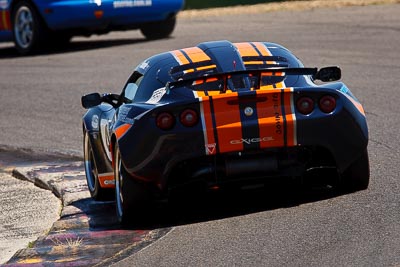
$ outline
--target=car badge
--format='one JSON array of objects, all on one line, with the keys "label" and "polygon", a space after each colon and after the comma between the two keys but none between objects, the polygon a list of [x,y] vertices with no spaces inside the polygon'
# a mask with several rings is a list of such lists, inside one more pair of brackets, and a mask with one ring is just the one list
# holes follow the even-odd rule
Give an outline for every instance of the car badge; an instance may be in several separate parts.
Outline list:
[{"label": "car badge", "polygon": [[244,114],[247,116],[251,116],[253,113],[253,109],[250,107],[246,107],[244,110]]}]

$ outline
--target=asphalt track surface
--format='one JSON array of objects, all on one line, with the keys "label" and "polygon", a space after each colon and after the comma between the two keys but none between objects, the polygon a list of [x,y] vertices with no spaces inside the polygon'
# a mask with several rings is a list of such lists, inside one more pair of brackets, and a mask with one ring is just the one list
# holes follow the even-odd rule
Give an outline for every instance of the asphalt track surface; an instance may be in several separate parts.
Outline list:
[{"label": "asphalt track surface", "polygon": [[226,39],[232,41],[269,41],[279,43],[290,49],[308,66],[339,65],[343,71],[342,79],[363,104],[366,111],[370,134],[369,150],[371,169],[371,182],[368,190],[344,196],[307,198],[298,199],[288,194],[279,196],[279,200],[268,199],[268,204],[259,204],[249,201],[224,209],[201,209],[202,213],[193,219],[195,207],[187,211],[183,210],[179,220],[167,225],[171,230],[167,235],[114,265],[119,266],[345,266],[400,266],[400,233],[399,130],[398,101],[400,94],[398,86],[400,51],[400,4],[332,9],[317,9],[306,11],[283,11],[252,15],[222,14],[218,17],[206,17],[179,20],[172,38],[158,41],[146,42],[139,32],[133,31],[89,38],[75,38],[70,46],[44,54],[28,57],[18,57],[9,43],[0,45],[0,111],[1,146],[28,149],[35,153],[52,152],[66,153],[80,157],[82,144],[80,119],[84,112],[80,105],[80,95],[95,91],[104,92],[119,92],[134,66],[147,57],[159,52],[195,45],[203,41]]}]

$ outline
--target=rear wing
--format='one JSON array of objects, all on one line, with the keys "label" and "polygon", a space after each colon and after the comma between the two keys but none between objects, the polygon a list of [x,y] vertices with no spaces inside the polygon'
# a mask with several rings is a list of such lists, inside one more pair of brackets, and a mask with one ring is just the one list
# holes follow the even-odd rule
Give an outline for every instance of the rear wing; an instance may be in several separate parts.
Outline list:
[{"label": "rear wing", "polygon": [[324,82],[335,81],[341,79],[341,72],[340,68],[336,66],[324,67],[319,70],[316,68],[292,68],[282,67],[262,68],[234,71],[221,73],[205,74],[199,77],[193,77],[167,83],[166,88],[168,90],[183,87],[187,87],[195,91],[219,91],[223,93],[227,90],[233,87],[236,88],[250,88],[259,89],[268,80],[270,85],[271,84],[278,82],[282,80],[284,76],[291,75],[311,75],[313,80],[320,80]]},{"label": "rear wing", "polygon": [[[170,74],[173,79],[177,80],[194,78],[199,77],[205,75],[218,74],[218,70],[216,64],[211,60],[203,60],[205,61],[193,62],[173,67],[170,71]],[[244,56],[241,58],[246,70],[252,70],[270,68],[286,68],[290,66],[287,59],[283,57],[279,56]],[[231,63],[234,65],[237,63],[233,62]]]}]

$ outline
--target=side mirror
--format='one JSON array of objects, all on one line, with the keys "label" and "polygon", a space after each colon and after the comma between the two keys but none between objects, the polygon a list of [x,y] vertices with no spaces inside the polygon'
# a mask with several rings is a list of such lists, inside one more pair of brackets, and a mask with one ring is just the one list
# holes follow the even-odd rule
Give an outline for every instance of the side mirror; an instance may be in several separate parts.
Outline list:
[{"label": "side mirror", "polygon": [[322,68],[318,71],[314,77],[315,80],[319,80],[323,82],[327,82],[340,80],[341,76],[341,70],[339,67],[335,66],[330,66],[332,67],[326,67]]},{"label": "side mirror", "polygon": [[102,103],[102,96],[98,93],[93,93],[86,95],[82,96],[81,101],[82,106],[86,109],[96,106]]}]

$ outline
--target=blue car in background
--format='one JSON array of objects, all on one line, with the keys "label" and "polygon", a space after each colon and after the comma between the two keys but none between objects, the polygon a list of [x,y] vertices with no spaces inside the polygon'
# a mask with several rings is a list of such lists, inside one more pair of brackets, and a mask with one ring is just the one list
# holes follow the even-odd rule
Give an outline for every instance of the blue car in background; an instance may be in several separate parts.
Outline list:
[{"label": "blue car in background", "polygon": [[44,48],[69,42],[73,36],[89,36],[93,34],[104,34],[115,31],[139,29],[147,39],[158,39],[167,37],[174,31],[177,13],[184,8],[184,0],[0,0],[0,41],[13,41],[17,50],[21,54],[28,54]]}]

